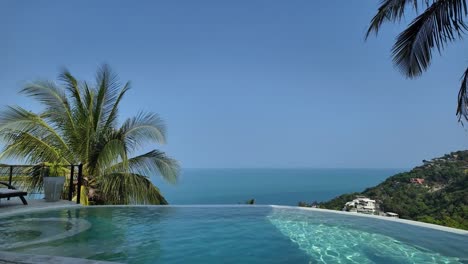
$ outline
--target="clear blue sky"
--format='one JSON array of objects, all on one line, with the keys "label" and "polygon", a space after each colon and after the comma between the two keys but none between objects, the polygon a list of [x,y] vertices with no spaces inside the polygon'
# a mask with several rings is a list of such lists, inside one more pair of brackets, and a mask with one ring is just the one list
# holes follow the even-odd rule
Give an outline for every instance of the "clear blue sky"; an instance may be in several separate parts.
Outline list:
[{"label": "clear blue sky", "polygon": [[18,104],[37,111],[40,107],[16,93],[24,83],[38,78],[55,79],[61,67],[66,66],[78,77],[91,80],[98,64],[108,62],[123,80],[132,80],[133,88],[122,105],[121,118],[133,115],[142,109],[159,113],[166,121],[169,131],[168,144],[162,148],[187,167],[412,167],[422,160],[467,147],[468,132],[459,125],[455,116],[456,98],[460,77],[467,63],[466,42],[451,44],[442,57],[436,56],[430,70],[419,80],[407,80],[393,68],[389,52],[394,38],[404,25],[387,25],[377,37],[364,42],[364,35],[369,21],[377,9],[377,1],[352,0],[348,1],[274,1],[268,0],[212,1],[0,1],[0,106]]}]

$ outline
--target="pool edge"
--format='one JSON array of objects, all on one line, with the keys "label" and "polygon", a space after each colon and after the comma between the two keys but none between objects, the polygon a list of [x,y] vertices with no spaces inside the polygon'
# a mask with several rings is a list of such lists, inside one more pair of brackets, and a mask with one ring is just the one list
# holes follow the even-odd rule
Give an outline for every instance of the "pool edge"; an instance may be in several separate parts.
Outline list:
[{"label": "pool edge", "polygon": [[468,235],[468,230],[459,229],[450,227],[404,219],[388,217],[384,216],[370,215],[351,212],[347,212],[334,210],[317,208],[303,207],[283,205],[255,205],[233,204],[202,204],[200,205],[96,205],[92,206],[70,205],[63,205],[51,207],[35,208],[28,208],[20,209],[17,211],[8,212],[4,213],[0,212],[0,218],[12,216],[24,213],[30,213],[44,211],[72,208],[107,208],[144,207],[184,208],[228,208],[245,207],[272,208],[296,210],[309,211],[314,211],[332,213],[351,216],[372,218],[380,220],[396,222],[421,227],[462,235]]}]

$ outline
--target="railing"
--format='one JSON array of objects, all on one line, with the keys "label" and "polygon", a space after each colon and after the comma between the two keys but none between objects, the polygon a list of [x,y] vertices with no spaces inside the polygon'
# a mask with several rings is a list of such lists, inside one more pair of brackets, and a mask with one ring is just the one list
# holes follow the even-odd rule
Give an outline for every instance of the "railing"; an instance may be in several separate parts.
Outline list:
[{"label": "railing", "polygon": [[[33,176],[33,171],[37,172],[39,169],[39,175],[34,175],[37,177],[43,177],[44,173],[43,173],[48,167],[44,165],[4,165],[0,164],[0,181],[7,181],[11,185],[19,185],[23,187],[29,188],[27,181],[32,180]],[[71,202],[75,193],[76,197],[76,203],[79,204],[81,197],[81,187],[83,183],[83,164],[77,165],[59,165],[62,167],[67,169],[70,173],[66,177],[68,181],[65,182],[63,195],[64,193],[66,198]],[[31,190],[33,194],[40,194],[41,192],[42,186],[37,189]]]}]

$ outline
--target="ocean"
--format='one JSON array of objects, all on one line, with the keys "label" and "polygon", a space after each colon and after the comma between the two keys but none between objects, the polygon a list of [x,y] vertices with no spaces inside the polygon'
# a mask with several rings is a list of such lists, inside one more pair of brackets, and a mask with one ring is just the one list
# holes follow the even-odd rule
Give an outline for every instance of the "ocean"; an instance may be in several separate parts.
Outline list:
[{"label": "ocean", "polygon": [[178,183],[174,185],[167,184],[159,178],[152,179],[170,204],[235,204],[244,203],[250,199],[255,199],[257,204],[297,205],[299,201],[311,202],[316,201],[325,201],[345,193],[362,191],[366,188],[374,186],[391,176],[397,173],[405,171],[405,169],[183,169]]}]

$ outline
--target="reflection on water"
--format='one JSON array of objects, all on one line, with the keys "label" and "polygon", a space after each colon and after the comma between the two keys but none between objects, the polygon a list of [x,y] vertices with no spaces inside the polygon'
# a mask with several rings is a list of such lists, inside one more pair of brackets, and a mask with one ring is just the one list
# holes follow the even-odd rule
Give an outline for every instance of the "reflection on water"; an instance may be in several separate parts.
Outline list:
[{"label": "reflection on water", "polygon": [[16,219],[7,221],[3,221],[0,227],[0,244],[2,249],[15,249],[33,246],[43,243],[52,242],[74,236],[89,229],[91,225],[87,220],[74,218],[28,218],[24,219]]},{"label": "reflection on water", "polygon": [[436,253],[403,243],[388,236],[347,228],[341,225],[333,225],[322,223],[326,221],[313,221],[308,216],[291,218],[291,210],[276,210],[268,218],[274,226],[310,256],[314,262],[321,263],[461,263],[458,258],[446,257]]}]

